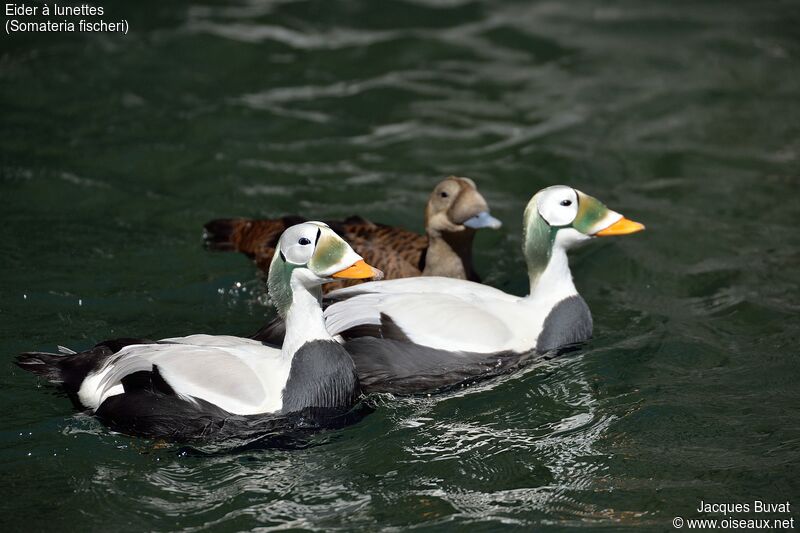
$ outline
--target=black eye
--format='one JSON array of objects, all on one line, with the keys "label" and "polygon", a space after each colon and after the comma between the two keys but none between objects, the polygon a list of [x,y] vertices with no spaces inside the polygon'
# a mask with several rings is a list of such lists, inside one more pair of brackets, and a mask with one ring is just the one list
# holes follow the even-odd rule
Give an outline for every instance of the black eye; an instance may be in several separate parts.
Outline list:
[{"label": "black eye", "polygon": [[562,200],[560,203],[561,206],[568,206],[572,205],[572,201],[570,200]]},{"label": "black eye", "polygon": [[300,238],[298,242],[301,245],[307,245],[311,243],[311,242],[308,238],[302,237],[304,238]]},{"label": "black eye", "polygon": [[449,196],[447,192],[443,191],[440,194],[441,197],[443,198],[447,198]]}]

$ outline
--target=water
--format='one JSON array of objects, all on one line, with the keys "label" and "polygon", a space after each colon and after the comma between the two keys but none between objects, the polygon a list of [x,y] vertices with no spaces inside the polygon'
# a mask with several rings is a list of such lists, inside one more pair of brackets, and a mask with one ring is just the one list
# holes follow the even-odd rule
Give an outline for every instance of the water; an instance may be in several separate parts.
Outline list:
[{"label": "water", "polygon": [[[6,530],[80,529],[85,530],[244,530],[252,528],[482,530],[517,529],[671,529],[673,516],[694,517],[699,502],[800,501],[799,354],[800,258],[798,180],[800,149],[800,10],[793,1],[492,2],[447,0],[318,2],[128,2],[105,6],[110,18],[129,18],[129,35],[2,35],[0,61],[2,238],[0,242],[0,343],[7,364],[0,376],[2,521]],[[24,349],[83,348],[108,337],[132,335],[162,337],[199,332],[247,335],[270,313],[251,265],[240,255],[206,253],[200,246],[201,225],[215,216],[301,214],[323,218],[354,214],[422,230],[422,206],[433,183],[451,173],[473,177],[505,226],[476,239],[477,268],[491,285],[522,294],[527,284],[520,252],[521,210],[536,189],[559,182],[576,186],[648,227],[646,233],[593,243],[573,257],[573,274],[595,317],[595,338],[580,351],[545,365],[437,398],[370,398],[375,411],[360,423],[282,447],[239,451],[185,448],[112,434],[10,363]]]}]

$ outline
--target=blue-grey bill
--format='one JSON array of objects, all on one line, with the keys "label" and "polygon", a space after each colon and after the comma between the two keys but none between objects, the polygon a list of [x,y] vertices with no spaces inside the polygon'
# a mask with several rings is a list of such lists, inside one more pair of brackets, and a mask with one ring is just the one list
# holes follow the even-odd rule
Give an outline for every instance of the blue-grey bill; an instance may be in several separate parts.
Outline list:
[{"label": "blue-grey bill", "polygon": [[499,220],[493,217],[486,210],[470,218],[463,222],[463,225],[475,229],[485,228],[498,229],[502,226],[502,222]]}]

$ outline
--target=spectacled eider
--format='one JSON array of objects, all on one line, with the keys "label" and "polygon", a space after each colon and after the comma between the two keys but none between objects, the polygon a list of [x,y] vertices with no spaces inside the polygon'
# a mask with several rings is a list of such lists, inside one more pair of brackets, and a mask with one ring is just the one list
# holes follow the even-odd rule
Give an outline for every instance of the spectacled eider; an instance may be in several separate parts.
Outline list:
[{"label": "spectacled eider", "polygon": [[320,305],[322,284],[338,279],[361,279],[373,277],[381,273],[370,266],[323,222],[306,222],[289,228],[281,235],[268,274],[269,292],[286,324],[286,336],[281,348],[267,346],[255,340],[230,336],[194,335],[153,341],[126,339],[103,342],[84,352],[65,355],[42,353],[26,353],[19,356],[17,365],[61,385],[79,408],[87,409],[113,430],[136,435],[182,440],[249,428],[265,417],[289,417],[300,415],[306,420],[318,420],[344,413],[355,404],[361,393],[353,362],[343,347],[332,339],[326,330]]},{"label": "spectacled eider", "polygon": [[589,308],[574,286],[567,256],[568,250],[595,237],[629,234],[643,230],[644,226],[609,209],[596,199],[568,186],[552,186],[533,195],[524,213],[524,253],[528,269],[530,293],[522,298],[494,288],[469,281],[438,277],[422,277],[365,283],[329,293],[324,301],[329,304],[324,313],[328,331],[346,340],[345,346],[353,358],[363,387],[368,391],[421,392],[454,384],[466,378],[492,372],[524,358],[587,340],[591,337],[593,325]]}]

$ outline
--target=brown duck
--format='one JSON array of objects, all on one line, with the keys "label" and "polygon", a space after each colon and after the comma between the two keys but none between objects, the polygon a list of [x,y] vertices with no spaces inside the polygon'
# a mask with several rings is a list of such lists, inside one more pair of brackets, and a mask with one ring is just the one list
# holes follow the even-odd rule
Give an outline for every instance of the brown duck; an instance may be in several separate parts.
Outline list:
[{"label": "brown duck", "polygon": [[[472,265],[472,243],[476,229],[488,227],[494,229],[501,227],[501,222],[490,215],[488,206],[472,179],[452,176],[437,184],[430,196],[425,210],[426,236],[405,229],[372,222],[358,216],[352,216],[342,221],[325,221],[329,226],[351,244],[354,250],[368,262],[384,272],[386,279],[425,276],[439,276],[480,281]],[[254,259],[260,270],[268,272],[280,235],[289,227],[307,220],[302,217],[293,215],[274,219],[252,219],[238,218],[213,220],[204,226],[204,242],[209,249],[241,252]],[[340,282],[327,284],[326,289],[333,290],[344,285]]]}]

